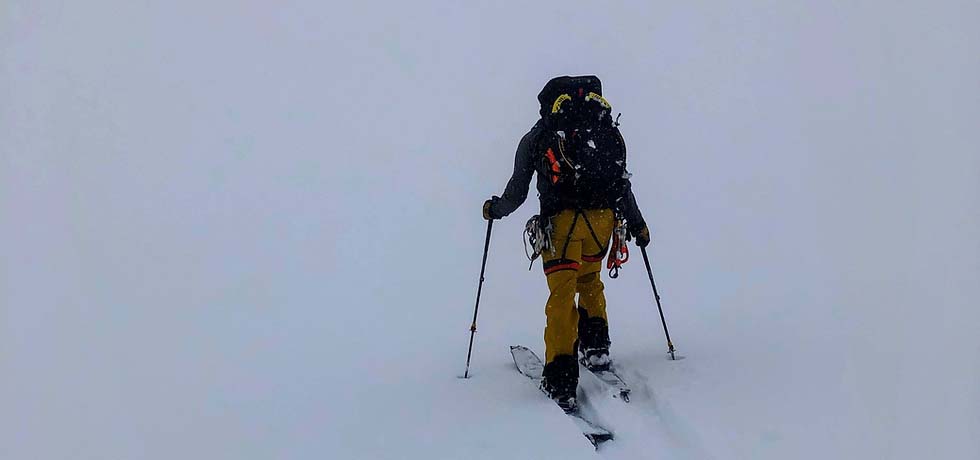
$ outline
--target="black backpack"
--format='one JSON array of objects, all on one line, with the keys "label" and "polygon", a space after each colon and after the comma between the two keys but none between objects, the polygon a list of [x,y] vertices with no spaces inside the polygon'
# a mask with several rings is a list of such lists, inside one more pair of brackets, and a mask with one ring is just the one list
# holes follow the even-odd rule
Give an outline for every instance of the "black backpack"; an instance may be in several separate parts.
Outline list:
[{"label": "black backpack", "polygon": [[547,180],[558,206],[564,209],[586,209],[615,208],[618,200],[624,195],[627,180],[625,144],[615,122],[611,118],[611,106],[601,95],[601,83],[596,76],[566,77],[553,78],[538,95],[544,129],[536,144],[541,156],[536,168],[539,176]]}]

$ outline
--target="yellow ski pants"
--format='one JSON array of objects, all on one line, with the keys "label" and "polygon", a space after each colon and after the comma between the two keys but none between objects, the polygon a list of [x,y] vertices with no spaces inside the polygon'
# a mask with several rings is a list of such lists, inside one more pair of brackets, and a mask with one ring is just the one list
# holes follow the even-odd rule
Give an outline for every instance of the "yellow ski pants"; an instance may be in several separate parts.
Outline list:
[{"label": "yellow ski pants", "polygon": [[546,307],[545,349],[546,363],[550,363],[558,355],[571,355],[577,359],[578,322],[579,318],[575,296],[579,295],[578,306],[587,311],[589,316],[607,319],[604,286],[600,278],[603,259],[607,252],[615,221],[614,212],[609,209],[593,209],[584,211],[564,210],[551,218],[552,230],[551,238],[554,251],[546,250],[542,253],[543,265],[550,292]]}]

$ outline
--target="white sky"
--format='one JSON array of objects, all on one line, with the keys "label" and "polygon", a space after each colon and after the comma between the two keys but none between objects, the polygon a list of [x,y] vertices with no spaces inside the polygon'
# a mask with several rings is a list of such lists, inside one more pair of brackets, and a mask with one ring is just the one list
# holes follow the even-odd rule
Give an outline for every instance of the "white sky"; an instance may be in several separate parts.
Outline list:
[{"label": "white sky", "polygon": [[[550,76],[596,73],[622,122],[638,200],[653,231],[655,261],[679,342],[705,357],[731,349],[779,349],[811,360],[798,379],[836,388],[807,411],[845,394],[858,404],[835,429],[843,445],[882,459],[932,454],[945,459],[980,450],[980,311],[980,133],[980,4],[964,2],[445,2],[68,2],[12,0],[0,5],[0,400],[0,458],[17,458],[266,458],[280,454],[302,459],[324,450],[299,425],[322,418],[309,408],[370,380],[382,391],[399,392],[401,379],[434,347],[445,347],[433,368],[461,366],[484,229],[479,205],[507,182],[517,141],[536,119],[536,93]],[[527,274],[518,235],[537,205],[532,194],[526,205],[496,227],[478,347],[508,342],[523,318],[535,335],[541,321],[544,283],[537,269]],[[640,262],[609,295],[623,307],[649,301]],[[648,335],[611,312],[623,344]]]}]

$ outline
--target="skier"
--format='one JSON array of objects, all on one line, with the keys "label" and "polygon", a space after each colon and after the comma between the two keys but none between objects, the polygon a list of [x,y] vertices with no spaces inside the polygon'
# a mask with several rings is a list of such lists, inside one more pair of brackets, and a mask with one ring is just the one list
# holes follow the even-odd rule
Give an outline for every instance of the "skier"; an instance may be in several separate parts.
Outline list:
[{"label": "skier", "polygon": [[[517,149],[514,170],[502,196],[493,196],[483,204],[483,215],[486,220],[500,219],[512,213],[525,201],[532,174],[536,172],[541,214],[528,222],[528,233],[539,235],[534,258],[540,253],[550,293],[546,304],[545,361],[541,386],[563,409],[570,412],[577,409],[578,355],[582,354],[582,363],[592,370],[608,369],[611,363],[609,352],[610,343],[603,283],[600,278],[601,262],[609,250],[619,251],[621,242],[609,243],[615,228],[629,240],[634,237],[638,246],[644,247],[650,243],[649,231],[635,201],[625,162],[625,144],[611,113],[611,106],[601,95],[601,82],[594,76],[552,78],[538,95],[541,117],[521,140]],[[609,266],[618,264],[617,255],[611,252]]]}]

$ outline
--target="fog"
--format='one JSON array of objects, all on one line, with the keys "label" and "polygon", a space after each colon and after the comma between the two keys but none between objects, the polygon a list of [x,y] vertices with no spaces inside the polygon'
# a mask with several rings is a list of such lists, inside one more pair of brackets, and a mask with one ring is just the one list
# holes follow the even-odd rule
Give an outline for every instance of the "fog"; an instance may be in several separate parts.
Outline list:
[{"label": "fog", "polygon": [[[536,92],[554,75],[596,74],[622,123],[637,199],[653,234],[651,253],[673,340],[687,357],[684,374],[653,365],[650,387],[663,386],[702,444],[697,458],[976,458],[980,439],[980,197],[980,6],[975,2],[624,2],[357,2],[61,2],[12,0],[0,6],[0,412],[0,458],[452,458],[435,440],[446,437],[456,449],[488,441],[505,419],[466,413],[467,422],[489,430],[460,433],[454,405],[481,400],[461,375],[486,225],[479,214],[483,200],[502,191],[511,171],[516,143],[537,118]],[[533,192],[521,210],[495,225],[474,356],[475,385],[487,385],[507,363],[504,344],[523,343],[540,348],[546,287],[538,266],[527,272],[519,234],[537,207]],[[635,258],[607,288],[614,347],[628,364],[661,360],[664,343],[638,249]],[[458,399],[440,403],[445,387]],[[504,396],[511,382],[496,382]]]}]

